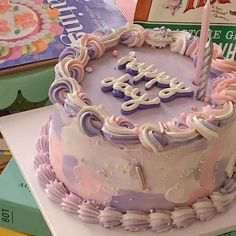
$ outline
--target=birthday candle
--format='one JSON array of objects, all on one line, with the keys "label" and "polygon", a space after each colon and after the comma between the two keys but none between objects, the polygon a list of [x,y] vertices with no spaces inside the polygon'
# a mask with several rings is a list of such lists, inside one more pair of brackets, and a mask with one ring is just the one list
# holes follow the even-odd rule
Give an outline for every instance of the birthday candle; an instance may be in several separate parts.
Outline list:
[{"label": "birthday candle", "polygon": [[141,189],[144,190],[146,187],[146,183],[143,171],[141,166],[140,165],[136,165],[138,166],[135,166],[136,173],[137,173]]},{"label": "birthday candle", "polygon": [[196,95],[196,99],[202,101],[204,101],[207,89],[208,83],[209,73],[212,59],[213,47],[212,41],[210,38],[209,40],[205,46],[205,48],[203,57],[203,61],[200,73],[200,79]]},{"label": "birthday candle", "polygon": [[204,54],[205,46],[207,42],[209,33],[209,25],[211,10],[210,0],[207,0],[207,2],[204,7],[203,10],[202,20],[201,25],[201,32],[199,40],[198,50],[197,57],[197,62],[196,66],[195,77],[193,83],[196,85],[200,84],[199,83],[203,60]]}]

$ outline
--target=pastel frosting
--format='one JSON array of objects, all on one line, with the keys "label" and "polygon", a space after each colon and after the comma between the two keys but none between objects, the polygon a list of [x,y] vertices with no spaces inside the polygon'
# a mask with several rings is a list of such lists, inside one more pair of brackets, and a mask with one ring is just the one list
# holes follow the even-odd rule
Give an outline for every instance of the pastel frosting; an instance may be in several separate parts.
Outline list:
[{"label": "pastel frosting", "polygon": [[[90,60],[101,62],[105,52],[111,50],[120,44],[130,47],[152,47],[152,51],[164,50],[165,46],[177,54],[191,57],[195,62],[198,48],[198,39],[183,31],[172,31],[165,28],[145,29],[138,25],[128,24],[118,29],[84,35],[79,42],[63,52],[58,63],[55,68],[56,76],[49,92],[50,100],[55,103],[53,114],[49,122],[43,126],[41,136],[36,145],[37,153],[34,164],[40,185],[45,189],[48,197],[61,206],[66,211],[76,215],[84,222],[100,224],[107,228],[121,225],[125,230],[132,231],[147,229],[159,232],[163,232],[173,228],[184,228],[198,221],[205,221],[230,207],[235,197],[235,158],[233,154],[235,143],[233,138],[236,126],[233,121],[235,117],[235,90],[236,62],[221,59],[219,47],[214,45],[213,60],[221,64],[217,66],[212,62],[212,77],[209,92],[209,99],[201,104],[199,108],[162,121],[145,122],[137,123],[129,119],[129,114],[117,115],[108,113],[104,106],[98,104],[89,97],[84,87],[89,77],[85,68],[90,65]],[[126,70],[127,74],[120,78],[108,77],[102,81],[101,93],[114,92],[116,97],[129,100],[133,95],[129,89],[130,84],[125,85],[126,89],[122,90],[124,84],[132,77],[137,84],[144,82],[139,80],[139,73],[146,78],[151,78],[150,71],[146,74],[145,69],[149,68],[152,73],[156,73],[154,65],[139,65],[135,53],[131,52],[128,56],[119,58],[116,70]],[[160,80],[161,89],[169,89],[164,80]],[[168,83],[181,84],[178,80],[168,79]],[[91,73],[97,77],[102,76],[96,70]],[[133,89],[134,93],[139,96],[138,90]]]},{"label": "pastel frosting", "polygon": [[[50,164],[50,161],[48,164],[49,155],[47,147],[49,142],[48,138],[49,122],[42,127],[41,137],[39,142],[43,144],[38,146],[37,151],[38,153],[34,161],[37,175],[40,184],[45,190],[49,198],[56,203],[60,205],[62,209],[70,214],[78,216],[83,222],[96,224],[100,224],[106,228],[121,226],[126,230],[131,231],[137,231],[147,229],[160,233],[170,230],[172,228],[184,228],[192,224],[196,221],[206,221],[214,217],[218,213],[224,212],[228,209],[235,199],[236,192],[235,194],[236,185],[234,175],[235,177],[235,166],[234,169],[233,176],[226,181],[219,192],[213,192],[209,197],[200,199],[191,206],[175,208],[173,211],[161,210],[156,210],[150,209],[150,213],[132,210],[125,212],[113,207],[105,207],[100,205],[93,201],[85,200],[69,191],[63,184],[62,182],[58,181]],[[47,158],[42,161],[41,156],[42,152]],[[229,183],[235,187],[227,190]]]}]

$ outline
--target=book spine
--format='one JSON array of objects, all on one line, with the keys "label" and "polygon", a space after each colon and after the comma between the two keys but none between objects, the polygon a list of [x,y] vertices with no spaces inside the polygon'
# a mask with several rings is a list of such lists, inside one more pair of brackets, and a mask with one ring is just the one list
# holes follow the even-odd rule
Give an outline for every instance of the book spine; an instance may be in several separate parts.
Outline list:
[{"label": "book spine", "polygon": [[50,236],[51,234],[39,210],[37,212],[35,209],[27,207],[22,206],[22,205],[10,203],[4,200],[0,200],[0,226],[3,227],[13,230],[22,232],[33,235],[42,236]]}]

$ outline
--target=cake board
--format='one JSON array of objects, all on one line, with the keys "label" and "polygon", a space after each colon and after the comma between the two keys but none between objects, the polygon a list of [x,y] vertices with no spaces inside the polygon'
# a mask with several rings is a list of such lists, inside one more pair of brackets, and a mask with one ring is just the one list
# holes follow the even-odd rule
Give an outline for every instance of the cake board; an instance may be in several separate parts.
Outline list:
[{"label": "cake board", "polygon": [[[36,177],[34,169],[33,162],[36,152],[35,146],[36,141],[40,134],[41,125],[48,121],[48,119],[52,111],[52,106],[42,108],[3,117],[0,118],[0,130],[10,149],[24,177],[27,182],[36,201],[51,231],[54,236],[63,236],[67,235],[74,236],[78,235],[89,236],[107,236],[120,236],[121,234],[125,236],[130,236],[131,234],[135,236],[150,236],[158,234],[156,232],[146,231],[138,232],[134,233],[126,232],[118,227],[113,229],[105,229],[99,225],[87,224],[80,221],[79,218],[68,214],[60,209],[56,204],[48,199],[44,191],[40,186]],[[226,213],[218,215],[209,221],[203,222],[198,222],[185,229],[173,230],[157,235],[169,236],[181,236],[214,235],[231,231],[236,229],[236,201]]]}]

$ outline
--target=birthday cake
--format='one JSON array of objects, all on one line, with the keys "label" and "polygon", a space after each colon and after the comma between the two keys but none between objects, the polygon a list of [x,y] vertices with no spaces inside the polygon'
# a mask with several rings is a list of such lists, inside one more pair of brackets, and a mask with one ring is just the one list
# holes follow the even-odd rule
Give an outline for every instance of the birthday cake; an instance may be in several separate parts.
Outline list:
[{"label": "birthday cake", "polygon": [[113,31],[85,34],[77,44],[63,51],[55,68],[56,78],[49,91],[49,96],[54,105],[52,114],[49,120],[42,128],[41,135],[37,143],[37,153],[34,164],[40,185],[45,189],[49,198],[60,205],[63,210],[76,215],[84,222],[100,224],[105,227],[122,226],[125,230],[134,231],[146,229],[161,232],[174,228],[186,227],[197,221],[205,221],[226,210],[234,200],[236,184],[235,177],[235,138],[236,124],[235,120],[236,84],[236,61],[223,60],[221,48],[209,40],[205,48],[201,73],[198,83],[193,84],[195,65],[199,39],[184,31],[172,31],[165,28],[145,29],[138,25],[128,24]]},{"label": "birthday cake", "polygon": [[58,15],[59,17],[59,11],[55,9],[50,8],[50,4],[44,4],[42,0],[0,0],[0,63],[5,62],[3,61],[11,60],[45,51],[50,43],[54,40],[56,35],[60,35],[63,31],[63,27],[59,26]]}]

